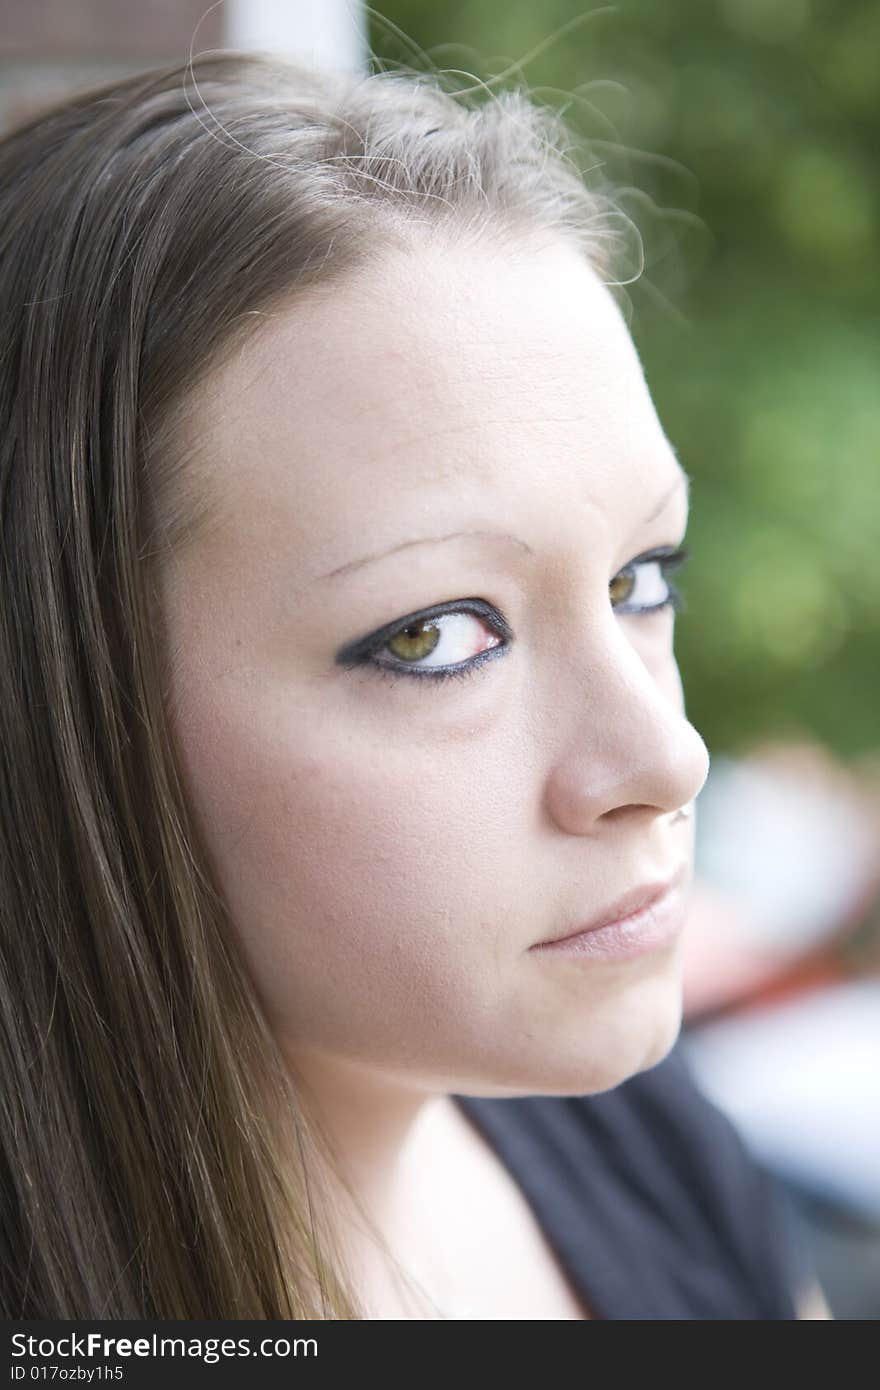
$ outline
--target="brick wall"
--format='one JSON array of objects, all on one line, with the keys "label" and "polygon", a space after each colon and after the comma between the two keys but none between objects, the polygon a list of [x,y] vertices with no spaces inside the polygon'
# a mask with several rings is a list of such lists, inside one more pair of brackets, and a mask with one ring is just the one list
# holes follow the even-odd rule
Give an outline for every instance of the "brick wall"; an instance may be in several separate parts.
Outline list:
[{"label": "brick wall", "polygon": [[195,31],[194,52],[224,45],[224,5],[211,6],[210,0],[0,0],[0,132],[72,91],[123,76],[153,65],[186,60]]}]

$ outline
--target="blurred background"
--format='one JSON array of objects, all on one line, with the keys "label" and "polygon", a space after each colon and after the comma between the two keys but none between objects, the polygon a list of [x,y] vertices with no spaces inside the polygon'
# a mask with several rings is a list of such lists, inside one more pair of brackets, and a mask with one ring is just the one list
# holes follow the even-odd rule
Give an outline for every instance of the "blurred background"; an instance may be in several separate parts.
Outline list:
[{"label": "blurred background", "polygon": [[697,815],[697,879],[687,958],[683,1042],[702,1088],[735,1119],[750,1146],[786,1185],[836,1317],[880,1317],[880,564],[880,274],[880,4],[875,0],[641,0],[588,9],[570,0],[388,1],[380,8],[339,0],[1,0],[0,130],[71,90],[211,48],[254,47],[329,66],[440,69],[451,87],[522,85],[567,116],[595,178],[612,187],[630,223],[621,296],[660,417],[692,481],[691,562],[679,581],[686,600],[676,638],[690,717],[709,745],[713,764]]}]

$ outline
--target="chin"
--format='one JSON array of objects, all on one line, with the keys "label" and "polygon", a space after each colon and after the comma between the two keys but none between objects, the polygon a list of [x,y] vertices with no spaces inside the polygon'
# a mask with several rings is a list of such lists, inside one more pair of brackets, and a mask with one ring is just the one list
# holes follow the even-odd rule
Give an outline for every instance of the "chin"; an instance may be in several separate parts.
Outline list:
[{"label": "chin", "polygon": [[651,978],[644,978],[623,994],[608,995],[600,1001],[583,1000],[574,1011],[569,1007],[552,1030],[545,1025],[528,1030],[528,1044],[518,1050],[516,1058],[503,1066],[508,1075],[494,1086],[479,1085],[471,1089],[473,1094],[519,1096],[532,1094],[571,1095],[597,1094],[616,1087],[635,1074],[649,1069],[665,1059],[679,1037],[682,1023],[682,996],[681,971],[676,969]]},{"label": "chin", "polygon": [[598,1047],[587,1055],[576,1053],[556,1066],[547,1065],[542,1083],[535,1089],[536,1093],[562,1095],[596,1094],[613,1089],[636,1074],[650,1069],[666,1057],[677,1040],[681,1025],[681,1011],[671,1011],[665,1018],[658,1018],[653,1028],[642,1027],[637,1035],[619,1039],[615,1047]]},{"label": "chin", "polygon": [[682,1022],[682,993],[680,973],[673,980],[657,981],[657,988],[641,996],[641,1008],[628,1008],[615,1017],[613,1009],[596,1029],[593,1047],[587,1035],[577,1057],[583,1068],[574,1067],[572,1094],[598,1093],[616,1087],[632,1076],[655,1066],[669,1054],[680,1034]]}]

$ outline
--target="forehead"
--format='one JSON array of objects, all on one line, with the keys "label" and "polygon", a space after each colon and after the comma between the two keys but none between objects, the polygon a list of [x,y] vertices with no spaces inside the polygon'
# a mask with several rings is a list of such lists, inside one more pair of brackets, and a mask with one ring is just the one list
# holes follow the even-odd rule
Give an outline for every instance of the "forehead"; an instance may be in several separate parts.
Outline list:
[{"label": "forehead", "polygon": [[578,477],[596,492],[654,486],[658,459],[672,457],[653,408],[632,341],[613,297],[574,246],[561,242],[513,251],[508,247],[419,245],[391,252],[348,278],[267,314],[257,332],[194,396],[187,430],[210,487],[220,490],[227,522],[240,530],[250,515],[270,526],[272,513],[284,509],[287,543],[308,553],[318,568],[333,563],[332,527],[365,526],[392,503],[396,520],[428,516],[439,493],[452,493],[464,508],[532,482]]}]

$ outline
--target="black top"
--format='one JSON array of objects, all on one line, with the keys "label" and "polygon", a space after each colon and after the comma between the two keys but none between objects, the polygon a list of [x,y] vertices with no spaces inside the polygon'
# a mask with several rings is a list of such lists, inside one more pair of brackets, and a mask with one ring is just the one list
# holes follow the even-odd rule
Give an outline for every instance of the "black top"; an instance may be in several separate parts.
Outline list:
[{"label": "black top", "polygon": [[815,1276],[786,1194],[748,1152],[733,1125],[699,1090],[677,1045],[659,1064],[598,1095],[568,1097],[538,1095],[510,1098],[454,1096],[517,1181],[572,1282],[595,1317],[603,1319],[795,1319],[795,1299]]}]

